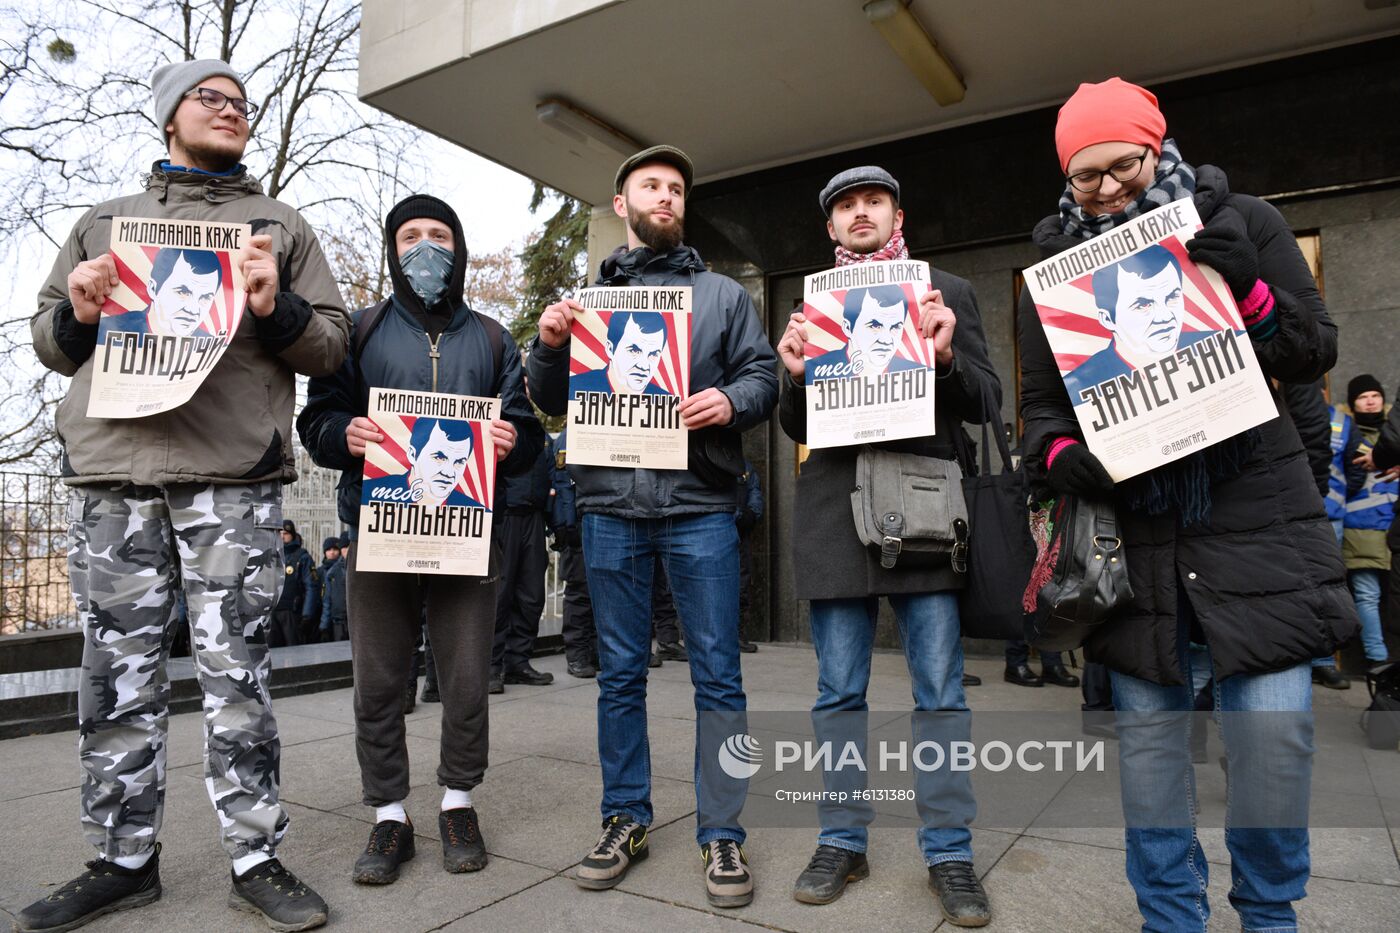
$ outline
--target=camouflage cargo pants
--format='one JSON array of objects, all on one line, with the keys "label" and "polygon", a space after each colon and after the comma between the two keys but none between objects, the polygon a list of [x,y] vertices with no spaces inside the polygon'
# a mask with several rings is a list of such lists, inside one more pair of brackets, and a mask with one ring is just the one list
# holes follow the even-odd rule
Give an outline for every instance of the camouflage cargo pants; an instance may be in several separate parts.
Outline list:
[{"label": "camouflage cargo pants", "polygon": [[176,586],[183,585],[187,602],[193,658],[204,697],[206,787],[220,819],[223,844],[232,859],[259,850],[273,851],[289,822],[278,801],[280,743],[268,691],[269,658],[264,633],[282,581],[281,483],[268,482],[248,485],[175,484],[160,488],[130,485],[74,488],[70,504],[70,574],[77,608],[85,629],[82,685],[79,692],[79,753],[82,766],[81,819],[87,839],[107,858],[137,854],[152,848],[161,824],[164,798],[169,684],[165,668],[176,620]]}]

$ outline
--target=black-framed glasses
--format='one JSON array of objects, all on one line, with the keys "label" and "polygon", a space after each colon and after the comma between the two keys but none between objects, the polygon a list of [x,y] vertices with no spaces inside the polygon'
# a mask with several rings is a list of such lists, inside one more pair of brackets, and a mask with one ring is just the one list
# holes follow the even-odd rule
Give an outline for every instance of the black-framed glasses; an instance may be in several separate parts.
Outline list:
[{"label": "black-framed glasses", "polygon": [[1077,172],[1066,177],[1071,186],[1082,193],[1094,193],[1101,187],[1104,176],[1111,175],[1118,183],[1126,183],[1137,178],[1141,171],[1147,155],[1151,147],[1145,149],[1140,154],[1118,161],[1105,170],[1089,170]]},{"label": "black-framed glasses", "polygon": [[185,97],[196,96],[204,107],[215,112],[221,112],[226,105],[232,105],[235,111],[246,120],[251,119],[259,109],[257,105],[243,98],[231,97],[215,89],[204,87],[197,87],[186,93]]}]

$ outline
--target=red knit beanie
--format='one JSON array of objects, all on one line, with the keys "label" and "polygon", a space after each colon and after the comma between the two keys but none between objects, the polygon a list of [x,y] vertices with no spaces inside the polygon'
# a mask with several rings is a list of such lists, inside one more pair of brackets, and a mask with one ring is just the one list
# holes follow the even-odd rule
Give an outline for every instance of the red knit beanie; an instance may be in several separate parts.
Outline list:
[{"label": "red knit beanie", "polygon": [[1166,131],[1166,122],[1158,107],[1157,97],[1146,89],[1114,77],[1097,84],[1082,83],[1059,111],[1055,134],[1056,146],[1062,171],[1067,172],[1070,159],[1085,147],[1105,142],[1125,142],[1148,146],[1159,156]]}]

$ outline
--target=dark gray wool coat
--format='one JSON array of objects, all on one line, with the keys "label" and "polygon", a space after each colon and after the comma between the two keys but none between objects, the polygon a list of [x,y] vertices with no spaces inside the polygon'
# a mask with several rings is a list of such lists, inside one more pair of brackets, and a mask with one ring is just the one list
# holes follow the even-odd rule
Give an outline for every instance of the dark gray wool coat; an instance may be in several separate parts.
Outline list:
[{"label": "dark gray wool coat", "polygon": [[[795,592],[800,599],[826,599],[937,592],[962,588],[966,575],[954,573],[945,555],[918,565],[904,556],[892,571],[881,568],[878,555],[866,548],[857,537],[850,500],[860,446],[815,449],[802,466],[797,483],[793,513]],[[936,421],[933,436],[881,443],[879,448],[951,460],[956,458],[952,432],[961,430],[963,422],[981,424],[984,392],[992,412],[999,412],[1002,388],[990,361],[974,290],[965,280],[933,268],[930,279],[958,320],[953,335],[953,364],[935,379]],[[806,442],[806,387],[795,383],[780,362],[779,420],[786,435],[800,443]]]}]

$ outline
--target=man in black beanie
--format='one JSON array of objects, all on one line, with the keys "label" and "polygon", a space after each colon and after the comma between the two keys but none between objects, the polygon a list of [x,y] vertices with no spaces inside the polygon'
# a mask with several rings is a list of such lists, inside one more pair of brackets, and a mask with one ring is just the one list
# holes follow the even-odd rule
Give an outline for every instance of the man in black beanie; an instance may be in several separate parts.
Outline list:
[{"label": "man in black beanie", "polygon": [[[397,879],[401,863],[414,857],[414,830],[404,806],[409,790],[409,766],[404,725],[405,683],[425,612],[443,706],[439,780],[445,791],[438,816],[445,870],[455,873],[482,869],[488,858],[469,791],[482,781],[487,761],[487,688],[494,629],[500,556],[493,547],[489,575],[479,578],[357,571],[358,546],[346,560],[347,596],[355,689],[356,741],[365,804],[376,809],[376,823],[352,873],[357,884],[388,884]],[[353,529],[358,523],[366,443],[384,440],[367,416],[370,386],[501,398],[501,417],[490,424],[501,475],[517,475],[530,469],[546,440],[524,392],[520,359],[515,343],[498,322],[474,311],[462,301],[466,253],[460,221],[448,204],[428,195],[414,195],[394,206],[385,223],[393,291],[388,299],[352,314],[351,352],[337,374],[310,381],[308,402],[297,422],[301,440],[318,464],[343,471],[338,486],[338,516]]]}]

